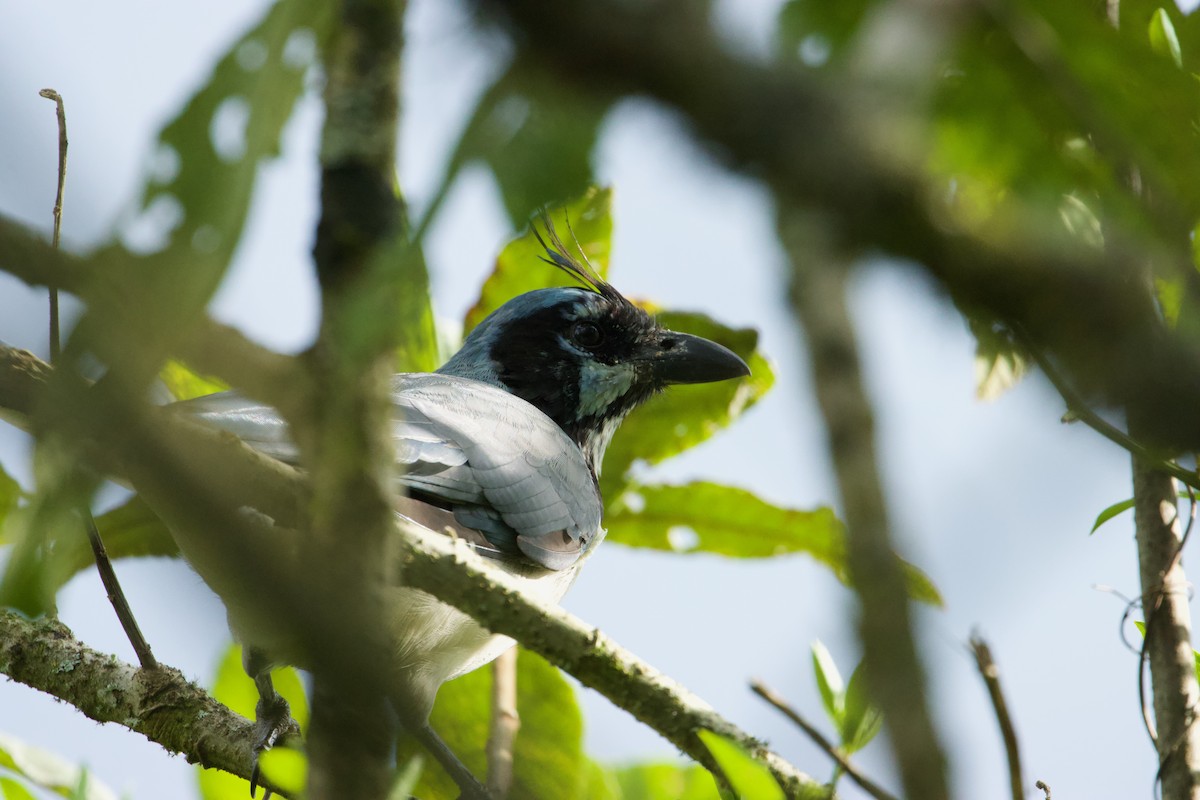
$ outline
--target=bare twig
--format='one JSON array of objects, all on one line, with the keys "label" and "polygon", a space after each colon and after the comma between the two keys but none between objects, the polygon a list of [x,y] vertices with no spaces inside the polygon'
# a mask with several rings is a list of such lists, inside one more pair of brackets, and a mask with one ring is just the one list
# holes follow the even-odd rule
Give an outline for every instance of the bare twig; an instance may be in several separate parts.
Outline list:
[{"label": "bare twig", "polygon": [[[53,233],[52,244],[54,248],[60,247],[60,239],[68,145],[65,111],[62,97],[52,88],[40,90],[39,95],[55,102],[58,127],[58,161],[56,198],[53,210]],[[61,349],[58,287],[52,285],[49,290],[50,357],[52,363],[57,362]]]},{"label": "bare twig", "polygon": [[[80,509],[101,580],[120,623],[136,654],[143,669],[157,669],[159,665],[138,626],[106,551],[90,509],[85,506]],[[68,144],[64,100],[53,88],[40,90],[39,95],[55,102],[58,127],[58,161],[56,199],[53,211],[53,228],[52,247],[57,250],[60,246]],[[58,287],[52,284],[49,288],[49,338],[51,365],[58,362],[61,351]]]},{"label": "bare twig", "polygon": [[141,631],[120,585],[90,509],[84,508],[83,512],[88,537],[95,557],[95,561],[103,586],[127,637],[133,647],[142,668],[147,670],[158,669],[159,665]]},{"label": "bare twig", "polygon": [[487,747],[487,787],[494,800],[504,800],[508,795],[512,786],[514,749],[517,735],[520,728],[520,720],[517,707],[517,667],[518,649],[514,647],[501,654],[492,664],[491,720]]},{"label": "bare twig", "polygon": [[970,647],[975,659],[978,670],[985,683],[1000,729],[1004,743],[1008,767],[1012,800],[1022,800],[1024,796],[1024,783],[1017,737],[1015,730],[999,680],[999,671],[992,657],[989,647],[985,641],[977,635],[973,635],[970,640]]},{"label": "bare twig", "polygon": [[789,718],[796,725],[824,752],[840,767],[842,771],[865,791],[877,800],[898,800],[895,796],[877,784],[864,774],[848,757],[844,752],[830,741],[814,726],[801,716],[797,710],[775,691],[759,680],[755,679],[750,684],[752,691]]},{"label": "bare twig", "polygon": [[1045,796],[1045,800],[1052,800],[1052,796],[1050,786],[1045,782],[1039,779],[1035,783],[1035,787],[1043,791]]},{"label": "bare twig", "polygon": [[[1179,556],[1193,525],[1189,524],[1186,533],[1180,525],[1176,485],[1170,476],[1135,456],[1133,462],[1136,537],[1145,626],[1142,656],[1138,662],[1140,700],[1145,709],[1144,663],[1149,662],[1154,714],[1153,725],[1146,724],[1154,739],[1159,762],[1156,784],[1161,780],[1163,798],[1193,797],[1197,784],[1196,765],[1200,760],[1200,729],[1195,724],[1195,709],[1200,698],[1191,639],[1191,619],[1188,604],[1188,584]],[[1138,420],[1131,420],[1132,431]]]},{"label": "bare twig", "polygon": [[1030,353],[1044,374],[1065,402],[1072,416],[1078,419],[1103,436],[1137,457],[1188,486],[1200,489],[1200,474],[1184,469],[1174,462],[1163,458],[1126,433],[1104,419],[1094,411],[1042,351],[1029,337],[1017,328],[1015,333],[1023,348]]}]

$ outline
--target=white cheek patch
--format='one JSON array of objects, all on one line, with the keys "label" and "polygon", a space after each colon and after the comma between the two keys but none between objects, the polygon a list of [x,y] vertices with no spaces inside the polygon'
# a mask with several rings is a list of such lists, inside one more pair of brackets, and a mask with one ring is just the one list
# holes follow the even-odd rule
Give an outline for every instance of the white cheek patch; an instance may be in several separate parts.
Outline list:
[{"label": "white cheek patch", "polygon": [[629,364],[606,365],[589,359],[580,364],[579,411],[577,418],[599,415],[632,387],[636,377],[636,366]]}]

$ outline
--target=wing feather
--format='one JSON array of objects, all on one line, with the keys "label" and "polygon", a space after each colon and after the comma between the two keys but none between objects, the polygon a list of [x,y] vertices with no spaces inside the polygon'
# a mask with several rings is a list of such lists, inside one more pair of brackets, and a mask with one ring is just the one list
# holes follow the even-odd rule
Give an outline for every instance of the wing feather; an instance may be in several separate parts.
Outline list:
[{"label": "wing feather", "polygon": [[[571,567],[603,532],[600,526],[601,504],[596,482],[579,449],[553,421],[527,402],[488,384],[464,378],[437,374],[401,374],[394,377],[392,433],[397,461],[396,487],[406,493],[416,492],[450,509],[459,523],[483,533],[494,546],[511,554],[521,553],[550,570]],[[176,408],[213,427],[233,433],[257,450],[287,463],[298,464],[300,455],[283,418],[272,408],[231,391],[176,404]]]}]

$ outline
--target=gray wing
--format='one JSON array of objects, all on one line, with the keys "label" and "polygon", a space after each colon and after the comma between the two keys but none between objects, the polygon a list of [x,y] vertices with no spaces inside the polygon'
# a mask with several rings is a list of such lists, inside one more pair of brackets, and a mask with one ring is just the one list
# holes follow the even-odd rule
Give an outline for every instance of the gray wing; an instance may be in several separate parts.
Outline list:
[{"label": "gray wing", "polygon": [[[514,555],[520,554],[547,568],[560,571],[574,564],[600,534],[601,503],[595,480],[579,449],[555,423],[531,405],[502,390],[474,380],[434,374],[400,374],[393,381],[393,433],[397,464],[396,481],[398,490],[451,511],[459,525],[478,531],[498,550]],[[294,465],[300,457],[283,421],[274,409],[230,392],[176,404],[203,422],[233,433],[256,449]]]},{"label": "gray wing", "polygon": [[[397,374],[393,386],[397,432],[397,460],[410,469],[396,478],[406,490],[454,500],[453,510],[459,523],[482,532],[498,547],[514,544],[521,553],[543,566],[554,570],[569,568],[593,543],[600,531],[601,503],[595,480],[578,447],[542,412],[511,394],[481,382],[453,376],[426,374]],[[435,460],[445,468],[430,469]]]}]

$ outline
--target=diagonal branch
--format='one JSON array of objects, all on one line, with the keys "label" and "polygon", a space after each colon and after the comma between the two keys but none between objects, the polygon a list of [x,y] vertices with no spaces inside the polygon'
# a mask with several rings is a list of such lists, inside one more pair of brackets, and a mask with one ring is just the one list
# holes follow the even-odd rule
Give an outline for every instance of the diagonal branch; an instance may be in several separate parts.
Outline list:
[{"label": "diagonal branch", "polygon": [[[14,680],[68,702],[94,721],[120,725],[140,734],[172,753],[182,753],[188,762],[249,778],[252,765],[252,723],[210,697],[202,688],[186,680],[178,670],[163,666],[153,670],[140,670],[109,655],[92,650],[74,638],[69,629],[57,621],[46,619],[32,621],[12,612],[0,611],[0,671]],[[284,796],[289,795],[268,784],[268,788]]]}]

